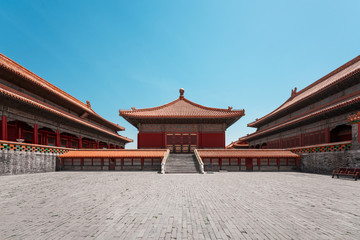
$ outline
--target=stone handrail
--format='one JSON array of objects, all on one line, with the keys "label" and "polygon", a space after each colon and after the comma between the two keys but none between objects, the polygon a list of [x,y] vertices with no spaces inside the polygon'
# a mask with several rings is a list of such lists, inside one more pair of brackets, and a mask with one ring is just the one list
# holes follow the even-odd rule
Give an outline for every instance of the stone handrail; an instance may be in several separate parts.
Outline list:
[{"label": "stone handrail", "polygon": [[204,168],[204,164],[196,148],[194,151],[194,153],[198,161],[200,167],[200,171],[203,175],[205,173]]},{"label": "stone handrail", "polygon": [[166,169],[165,167],[167,159],[170,153],[170,151],[168,148],[162,160],[161,165],[161,174],[165,174],[165,169]]}]

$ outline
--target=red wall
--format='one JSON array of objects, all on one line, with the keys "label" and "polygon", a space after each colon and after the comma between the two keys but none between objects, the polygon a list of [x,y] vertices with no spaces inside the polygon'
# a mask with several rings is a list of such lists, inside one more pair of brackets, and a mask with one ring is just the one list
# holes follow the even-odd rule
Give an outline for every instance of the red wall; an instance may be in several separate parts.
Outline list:
[{"label": "red wall", "polygon": [[145,148],[164,148],[164,144],[163,142],[164,136],[163,138],[163,133],[138,133],[138,149]]},{"label": "red wall", "polygon": [[225,132],[221,132],[223,133],[200,133],[200,143],[199,148],[225,148]]}]

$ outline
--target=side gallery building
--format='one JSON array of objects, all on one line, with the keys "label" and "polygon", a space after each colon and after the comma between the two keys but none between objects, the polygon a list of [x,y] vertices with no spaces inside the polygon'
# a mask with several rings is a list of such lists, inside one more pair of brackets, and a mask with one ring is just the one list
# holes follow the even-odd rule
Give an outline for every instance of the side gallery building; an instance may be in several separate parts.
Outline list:
[{"label": "side gallery building", "polygon": [[184,97],[184,89],[180,89],[180,94],[179,98],[171,102],[161,106],[151,108],[126,110],[120,110],[118,113],[139,130],[138,137],[138,149],[170,149],[171,152],[178,153],[188,153],[192,152],[196,149],[207,148],[214,148],[225,149],[225,130],[229,127],[244,115],[244,110],[234,110],[230,107],[227,109],[222,109],[206,107],[195,103],[189,100]]}]

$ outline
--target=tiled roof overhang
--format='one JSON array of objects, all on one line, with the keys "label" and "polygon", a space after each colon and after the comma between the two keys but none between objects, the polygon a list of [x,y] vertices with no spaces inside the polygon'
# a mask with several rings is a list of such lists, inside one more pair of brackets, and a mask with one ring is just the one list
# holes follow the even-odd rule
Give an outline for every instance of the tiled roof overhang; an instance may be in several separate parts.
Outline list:
[{"label": "tiled roof overhang", "polygon": [[45,80],[17,63],[4,55],[0,53],[0,68],[21,77],[22,84],[26,83],[31,84],[31,89],[36,90],[41,90],[45,92],[47,97],[54,96],[52,97],[58,101],[61,100],[65,102],[68,107],[79,110],[80,108],[82,112],[81,114],[85,112],[89,114],[95,122],[97,122],[117,131],[122,131],[126,129],[105,119],[100,116],[85,104],[64,91],[58,88]]},{"label": "tiled roof overhang", "polygon": [[158,122],[162,123],[183,122],[199,122],[203,121],[212,122],[219,122],[226,123],[227,127],[228,127],[234,123],[243,116],[245,115],[245,111],[243,110],[221,109],[217,108],[211,108],[200,105],[190,101],[185,98],[180,98],[164,105],[152,108],[139,109],[129,110],[120,110],[119,115],[123,117],[133,125],[136,127],[138,123],[147,122],[151,122],[153,123]]},{"label": "tiled roof overhang", "polygon": [[50,112],[59,116],[78,123],[104,133],[111,136],[121,140],[125,142],[132,142],[133,140],[117,134],[108,130],[86,121],[78,117],[59,109],[55,108],[55,107],[34,98],[23,93],[17,91],[4,85],[0,84],[0,95],[4,96],[23,103],[28,104],[37,108]]},{"label": "tiled roof overhang", "polygon": [[167,150],[137,150],[139,149],[130,150],[124,149],[126,150],[118,149],[109,149],[97,150],[90,149],[86,150],[71,150],[66,153],[60,155],[57,157],[64,158],[163,158]]},{"label": "tiled roof overhang", "polygon": [[239,149],[235,150],[231,149],[220,150],[206,149],[198,149],[197,151],[199,154],[201,158],[300,158],[300,155],[294,153],[288,150],[284,150],[274,149],[275,150],[267,149]]},{"label": "tiled roof overhang", "polygon": [[263,125],[270,121],[287,114],[291,107],[295,109],[302,108],[298,106],[305,105],[310,98],[322,97],[329,89],[334,88],[339,84],[350,79],[355,76],[359,76],[360,72],[360,55],[325,76],[310,85],[298,92],[279,107],[272,112],[255,121],[248,124],[247,127],[258,127]]},{"label": "tiled roof overhang", "polygon": [[[353,107],[358,108],[360,107],[360,95],[359,97],[360,92],[356,92],[352,94],[352,97],[345,99],[339,99],[342,100],[335,103],[331,102],[325,107],[323,106],[311,111],[284,121],[274,126],[270,127],[264,129],[240,138],[240,140],[245,141],[249,141],[263,137],[264,137],[279,131],[284,131],[290,128],[294,127],[298,124],[304,124],[315,119],[320,118],[325,115],[334,113],[337,111],[341,112],[344,111],[350,111],[348,109]],[[344,96],[347,97],[349,96]],[[338,100],[333,100],[336,101]]]},{"label": "tiled roof overhang", "polygon": [[236,147],[243,147],[245,148],[249,146],[249,144],[248,143],[243,141],[237,140],[237,141],[230,143],[227,147],[226,145],[226,149],[232,149]]}]

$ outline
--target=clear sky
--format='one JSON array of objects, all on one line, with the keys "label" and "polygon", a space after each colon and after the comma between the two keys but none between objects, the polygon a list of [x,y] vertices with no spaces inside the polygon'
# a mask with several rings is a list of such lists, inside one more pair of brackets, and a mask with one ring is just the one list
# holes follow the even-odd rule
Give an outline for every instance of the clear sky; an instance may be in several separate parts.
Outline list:
[{"label": "clear sky", "polygon": [[126,148],[136,148],[137,129],[118,116],[118,109],[144,108],[162,105],[178,98],[178,88],[185,88],[185,97],[192,101],[209,107],[245,109],[246,115],[228,129],[226,135],[227,144],[255,130],[245,125],[272,111],[290,97],[291,89],[296,87],[300,90],[356,56],[360,54],[360,1],[341,0],[259,1],[163,0],[94,1],[34,0],[23,1],[1,0],[0,5],[0,52],[82,101],[89,100],[94,110],[103,117],[126,128],[121,134],[135,140]]}]

